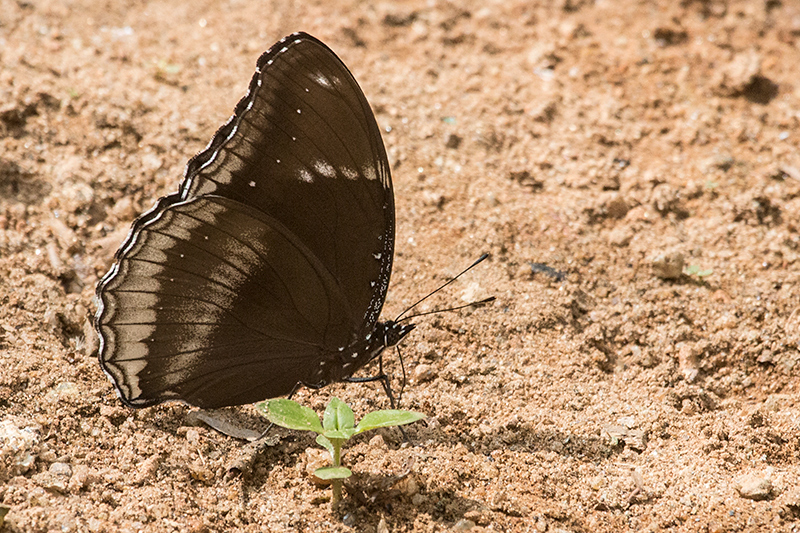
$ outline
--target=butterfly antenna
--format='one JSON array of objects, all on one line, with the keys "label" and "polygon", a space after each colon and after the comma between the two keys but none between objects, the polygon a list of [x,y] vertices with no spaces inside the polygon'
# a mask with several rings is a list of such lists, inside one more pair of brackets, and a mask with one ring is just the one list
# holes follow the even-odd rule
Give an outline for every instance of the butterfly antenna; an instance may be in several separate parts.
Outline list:
[{"label": "butterfly antenna", "polygon": [[496,298],[492,296],[479,301],[472,302],[462,305],[455,307],[442,309],[438,309],[434,310],[411,315],[405,317],[400,320],[408,320],[419,317],[447,312],[455,311],[466,308],[473,307],[478,307],[494,301]]},{"label": "butterfly antenna", "polygon": [[484,253],[473,263],[458,274],[422,298],[402,312],[401,314],[397,316],[394,322],[398,322],[402,320],[407,320],[412,318],[429,314],[455,310],[477,305],[481,305],[490,301],[494,300],[494,297],[489,298],[481,301],[468,304],[454,308],[417,314],[401,318],[407,313],[427,299],[440,291],[455,281],[464,274],[483,261],[488,258],[488,253]]}]

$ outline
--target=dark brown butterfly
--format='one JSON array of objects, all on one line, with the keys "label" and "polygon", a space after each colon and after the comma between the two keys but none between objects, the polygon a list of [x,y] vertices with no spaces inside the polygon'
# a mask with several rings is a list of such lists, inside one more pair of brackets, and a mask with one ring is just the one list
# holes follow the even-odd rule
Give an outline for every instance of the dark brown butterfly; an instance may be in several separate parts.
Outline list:
[{"label": "dark brown butterfly", "polygon": [[389,165],[380,132],[368,103],[350,71],[328,47],[310,35],[298,32],[280,41],[260,57],[247,94],[237,105],[233,115],[216,133],[206,148],[189,161],[179,191],[164,197],[134,222],[130,233],[115,257],[115,264],[98,285],[95,324],[101,340],[99,360],[126,405],[141,408],[171,399],[209,408],[244,404],[288,394],[299,384],[317,388],[336,381],[355,380],[351,374],[405,337],[415,326],[378,320],[386,295],[392,264],[395,230],[394,200]]}]

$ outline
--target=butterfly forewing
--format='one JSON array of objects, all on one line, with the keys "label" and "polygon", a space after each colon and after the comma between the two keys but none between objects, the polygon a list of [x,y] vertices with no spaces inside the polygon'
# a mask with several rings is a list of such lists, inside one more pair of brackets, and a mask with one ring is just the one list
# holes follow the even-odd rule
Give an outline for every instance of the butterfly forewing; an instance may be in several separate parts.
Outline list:
[{"label": "butterfly forewing", "polygon": [[182,190],[185,198],[212,193],[235,199],[266,212],[294,231],[340,283],[356,314],[351,318],[360,325],[359,334],[370,331],[377,319],[385,294],[393,254],[394,222],[393,196],[388,163],[378,127],[366,99],[348,69],[324,44],[307,35],[298,35],[284,40],[261,57],[247,96],[239,103],[232,121],[220,130],[208,148],[189,164]]}]

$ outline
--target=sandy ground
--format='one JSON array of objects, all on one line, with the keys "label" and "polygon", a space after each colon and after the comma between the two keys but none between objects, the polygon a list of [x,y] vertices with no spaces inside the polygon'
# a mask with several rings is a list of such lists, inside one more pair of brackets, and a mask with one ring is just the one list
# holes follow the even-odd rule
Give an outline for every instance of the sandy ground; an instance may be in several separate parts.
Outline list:
[{"label": "sandy ground", "polygon": [[[340,0],[309,2],[117,2],[0,0],[0,435],[0,498],[6,531],[381,531],[691,532],[800,531],[800,349],[800,127],[800,4],[790,0],[452,2],[412,0],[394,4]],[[413,447],[394,429],[357,437],[343,460],[358,475],[339,514],[330,510],[329,489],[313,485],[308,473],[319,460],[312,435],[286,431],[240,477],[225,476],[245,444],[200,424],[187,406],[172,404],[133,412],[121,404],[99,366],[90,321],[94,288],[135,217],[177,186],[187,160],[204,146],[244,93],[259,54],[279,38],[302,29],[332,46],[354,73],[377,114],[393,168],[398,220],[395,268],[383,316],[390,318],[486,251],[492,258],[422,307],[428,310],[494,295],[498,301],[482,309],[423,318],[402,349],[409,376],[402,403],[431,417],[407,428]],[[334,393],[352,405],[358,416],[388,404],[379,385],[338,385],[298,394],[299,401],[320,411]],[[256,430],[264,425],[250,406],[233,410]],[[387,356],[399,387],[397,357]]]}]

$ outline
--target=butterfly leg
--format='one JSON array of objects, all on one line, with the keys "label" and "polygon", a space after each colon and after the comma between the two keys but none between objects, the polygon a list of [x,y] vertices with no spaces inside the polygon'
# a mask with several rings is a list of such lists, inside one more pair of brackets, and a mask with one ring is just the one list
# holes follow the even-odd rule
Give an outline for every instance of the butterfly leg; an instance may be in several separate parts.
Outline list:
[{"label": "butterfly leg", "polygon": [[[343,379],[343,381],[350,383],[365,383],[369,382],[380,381],[390,402],[390,406],[392,409],[396,409],[398,405],[394,397],[388,375],[383,370],[383,365],[382,354],[378,357],[379,365],[378,375],[360,378],[350,376]],[[398,428],[402,434],[405,442],[412,443],[404,428],[402,426],[398,426]]]},{"label": "butterfly leg", "polygon": [[365,377],[353,377],[351,376],[343,378],[343,382],[354,383],[364,383],[380,381],[389,400],[392,409],[397,409],[397,404],[390,383],[388,375],[383,371],[383,365],[382,354],[378,356],[379,366],[378,375]]}]

